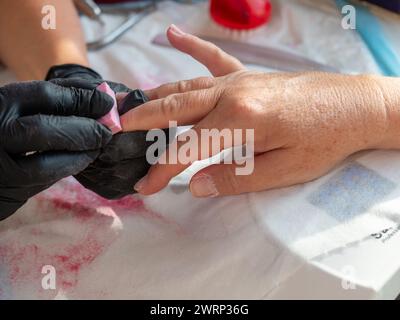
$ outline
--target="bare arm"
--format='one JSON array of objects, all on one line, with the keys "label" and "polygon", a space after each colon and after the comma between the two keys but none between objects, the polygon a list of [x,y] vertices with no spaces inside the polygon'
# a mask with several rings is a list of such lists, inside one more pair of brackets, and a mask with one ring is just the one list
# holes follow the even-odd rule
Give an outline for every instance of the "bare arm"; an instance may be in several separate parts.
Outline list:
[{"label": "bare arm", "polygon": [[[0,60],[17,74],[18,79],[22,80],[43,79],[51,66],[59,64],[70,63],[80,64],[86,66],[88,66],[87,53],[83,35],[79,19],[72,0],[2,0],[0,3]],[[46,5],[53,5],[56,9],[56,30],[46,30],[42,28],[42,20],[44,16],[41,8]]]},{"label": "bare arm", "polygon": [[[238,173],[237,169],[243,169],[243,163],[224,162],[206,167],[199,171],[191,178],[190,189],[194,196],[201,197],[224,196],[288,186],[312,180],[325,174],[349,155],[362,150],[377,149],[400,149],[400,78],[371,75],[353,75],[311,72],[297,73],[268,73],[248,71],[235,59],[211,44],[171,26],[167,34],[172,45],[181,51],[187,53],[205,65],[215,77],[205,77],[166,84],[145,93],[151,100],[121,116],[121,123],[124,131],[144,130],[167,127],[171,120],[177,121],[178,125],[194,125],[189,135],[185,133],[173,142],[135,187],[138,192],[144,195],[152,194],[164,188],[171,179],[183,171],[194,161],[207,158],[234,145],[243,145],[242,138],[236,143],[233,131],[239,129],[245,132],[250,129],[254,136],[245,134],[247,159],[245,164],[249,171]],[[214,131],[210,139],[203,139],[206,129]],[[222,131],[230,131],[233,140],[223,138]]]}]

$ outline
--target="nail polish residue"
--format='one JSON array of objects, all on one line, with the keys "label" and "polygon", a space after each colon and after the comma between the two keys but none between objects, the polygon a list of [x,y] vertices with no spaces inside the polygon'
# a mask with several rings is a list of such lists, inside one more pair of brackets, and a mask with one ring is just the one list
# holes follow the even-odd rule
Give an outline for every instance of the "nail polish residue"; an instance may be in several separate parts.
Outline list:
[{"label": "nail polish residue", "polygon": [[[12,298],[16,294],[21,297],[21,292],[29,297],[48,299],[55,298],[60,292],[67,297],[73,294],[85,272],[90,272],[92,263],[101,256],[108,247],[118,238],[125,218],[138,215],[148,219],[164,220],[161,216],[145,208],[142,200],[136,196],[130,196],[114,201],[105,199],[84,188],[70,177],[62,181],[36,197],[29,214],[34,217],[16,216],[13,227],[0,231],[0,299]],[[56,271],[56,290],[47,290],[42,287],[43,268],[47,265],[53,266]],[[108,292],[101,292],[96,295],[106,297]]]}]

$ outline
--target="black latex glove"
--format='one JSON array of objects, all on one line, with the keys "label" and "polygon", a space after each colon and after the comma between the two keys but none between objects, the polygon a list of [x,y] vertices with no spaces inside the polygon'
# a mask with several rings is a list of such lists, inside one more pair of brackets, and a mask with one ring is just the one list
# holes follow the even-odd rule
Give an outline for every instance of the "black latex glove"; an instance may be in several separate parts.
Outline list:
[{"label": "black latex glove", "polygon": [[60,80],[59,85],[48,82],[36,81],[11,84],[0,88],[0,220],[4,219],[12,214],[31,197],[47,188],[57,181],[65,177],[79,173],[97,158],[102,147],[109,142],[112,136],[110,130],[95,120],[109,112],[113,104],[112,98],[98,91],[69,88]]},{"label": "black latex glove", "polygon": [[[147,148],[154,142],[146,142],[146,131],[135,131],[137,132],[121,133],[115,134],[109,144],[105,146],[98,158],[82,172],[74,177],[85,187],[108,199],[116,199],[131,194],[136,193],[133,188],[137,181],[147,174],[150,166],[145,157]],[[57,82],[60,79],[68,79],[70,85],[81,88],[92,89],[96,87],[104,81],[100,75],[93,70],[79,65],[68,64],[53,67],[49,71],[46,79]],[[147,99],[141,90],[132,90],[122,84],[106,81],[114,92],[130,92],[124,103],[120,104],[119,109],[120,116],[131,109],[147,101]],[[82,81],[81,78],[89,81]]]}]

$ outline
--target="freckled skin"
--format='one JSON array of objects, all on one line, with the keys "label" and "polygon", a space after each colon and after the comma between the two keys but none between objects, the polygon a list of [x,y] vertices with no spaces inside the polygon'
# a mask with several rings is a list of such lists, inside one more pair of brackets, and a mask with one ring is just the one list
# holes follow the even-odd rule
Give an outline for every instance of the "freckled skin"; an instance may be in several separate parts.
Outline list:
[{"label": "freckled skin", "polygon": [[387,105],[382,97],[379,86],[382,77],[364,76],[355,76],[319,73],[271,74],[242,71],[226,76],[221,85],[224,89],[219,99],[218,112],[220,116],[229,114],[231,126],[235,128],[255,128],[255,152],[264,153],[275,149],[284,150],[283,164],[277,167],[279,179],[263,181],[263,166],[269,163],[259,163],[253,175],[259,175],[251,189],[259,190],[307,181],[322,175],[347,156],[357,151],[381,147],[398,147],[399,143],[391,144],[392,139],[387,136],[389,121],[386,114],[388,109],[393,107]]},{"label": "freckled skin", "polygon": [[[249,175],[236,175],[237,165],[224,163],[203,168],[192,177],[189,189],[195,197],[225,196],[286,186],[308,181],[321,176],[352,153],[362,150],[378,148],[400,149],[400,78],[395,78],[367,75],[354,76],[339,74],[313,72],[295,73],[267,73],[248,71],[239,61],[211,43],[184,32],[172,24],[167,32],[168,39],[175,48],[191,56],[206,67],[213,76],[166,84],[146,92],[151,101],[123,116],[121,122],[125,131],[150,129],[156,127],[163,127],[172,119],[177,121],[179,125],[194,125],[193,130],[210,129],[254,129],[254,142],[255,152],[253,173]],[[188,165],[181,163],[157,164],[152,166],[149,172],[135,188],[143,195],[152,194],[164,188],[172,178],[186,169]],[[209,153],[206,146],[198,154]]]},{"label": "freckled skin", "polygon": [[[320,177],[351,154],[363,150],[379,148],[400,148],[400,79],[366,75],[356,76],[315,72],[297,73],[265,73],[242,70],[217,78],[213,86],[200,92],[201,96],[196,96],[197,91],[191,91],[192,97],[186,96],[188,102],[192,98],[191,110],[197,110],[196,102],[213,101],[213,104],[205,104],[199,113],[194,116],[196,127],[203,128],[254,129],[255,139],[255,164],[253,174],[246,176],[235,175],[235,165],[214,165],[201,170],[197,175],[204,174],[210,176],[220,195],[236,194],[253,191],[258,191],[301,183]],[[170,164],[166,166],[156,164],[150,171],[149,182],[142,194],[150,194],[160,189],[175,175],[182,171],[183,166],[179,167]],[[174,96],[174,114],[189,112],[184,102],[179,103],[179,97]],[[145,123],[160,116],[149,113],[142,117],[140,113],[135,113],[136,120]],[[160,106],[169,108],[167,99]],[[158,113],[169,115],[167,111]],[[191,116],[184,115],[185,119]]]}]

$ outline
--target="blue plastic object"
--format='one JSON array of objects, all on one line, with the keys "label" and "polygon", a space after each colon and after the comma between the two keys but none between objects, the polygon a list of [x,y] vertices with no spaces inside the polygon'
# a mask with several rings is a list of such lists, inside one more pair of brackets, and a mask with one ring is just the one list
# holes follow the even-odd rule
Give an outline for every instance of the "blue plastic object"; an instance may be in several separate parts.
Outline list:
[{"label": "blue plastic object", "polygon": [[399,56],[390,44],[377,17],[371,12],[367,6],[358,4],[343,0],[336,0],[336,4],[340,9],[346,5],[353,5],[356,9],[356,29],[367,46],[380,68],[383,74],[387,76],[400,76],[400,58]]}]

